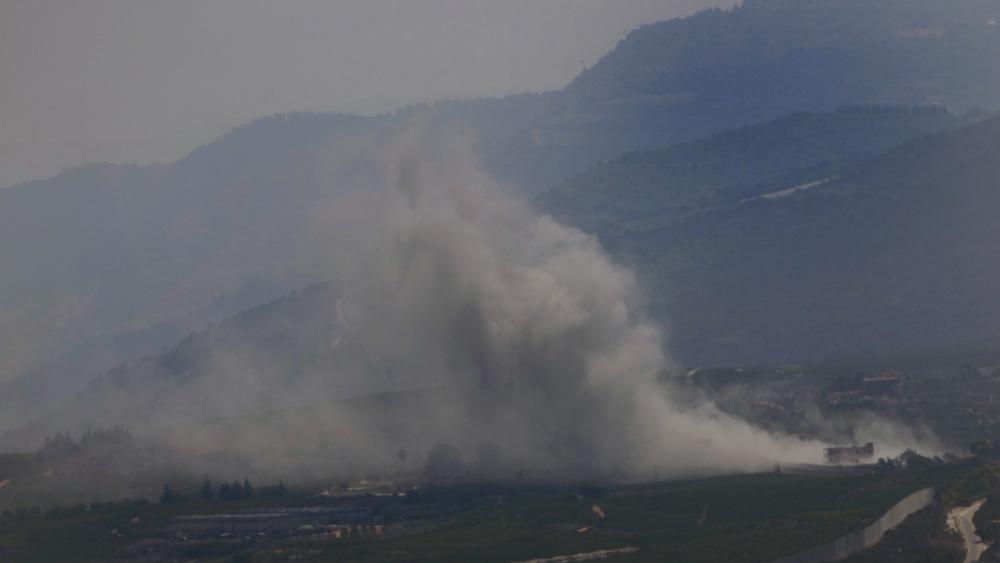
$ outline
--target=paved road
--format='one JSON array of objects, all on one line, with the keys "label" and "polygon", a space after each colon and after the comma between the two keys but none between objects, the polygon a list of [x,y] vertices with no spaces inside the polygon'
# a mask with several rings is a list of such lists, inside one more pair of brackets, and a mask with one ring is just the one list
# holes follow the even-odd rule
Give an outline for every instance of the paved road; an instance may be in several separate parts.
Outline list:
[{"label": "paved road", "polygon": [[981,556],[988,546],[984,544],[976,533],[976,529],[972,519],[985,502],[985,498],[970,506],[956,508],[950,511],[948,517],[950,526],[955,529],[962,535],[966,549],[966,555],[964,563],[971,563],[978,562]]}]

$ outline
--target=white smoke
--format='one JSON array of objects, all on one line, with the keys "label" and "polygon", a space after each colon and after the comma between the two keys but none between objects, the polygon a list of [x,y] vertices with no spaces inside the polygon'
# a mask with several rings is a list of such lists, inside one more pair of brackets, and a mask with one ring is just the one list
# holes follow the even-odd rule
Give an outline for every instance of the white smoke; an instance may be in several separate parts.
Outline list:
[{"label": "white smoke", "polygon": [[669,385],[661,377],[671,365],[662,348],[663,336],[659,327],[644,316],[634,275],[611,261],[594,238],[539,213],[483,172],[461,139],[433,139],[418,128],[396,139],[386,157],[387,184],[394,188],[371,217],[378,230],[361,250],[338,248],[337,257],[352,257],[342,280],[355,337],[393,362],[411,381],[446,385],[462,390],[458,404],[424,415],[438,420],[435,426],[453,429],[446,438],[469,444],[490,441],[531,463],[574,474],[630,474],[656,465],[666,474],[762,469],[780,462],[818,462],[822,445],[764,432],[705,403],[683,408],[671,400]]},{"label": "white smoke", "polygon": [[644,314],[642,294],[632,273],[609,258],[594,238],[534,210],[521,196],[484,173],[464,137],[417,125],[391,137],[373,136],[321,163],[333,169],[329,201],[311,210],[307,248],[287,249],[311,261],[332,283],[295,294],[281,304],[233,321],[186,340],[166,355],[151,357],[100,380],[74,402],[8,438],[21,444],[39,443],[44,435],[71,429],[127,426],[141,436],[161,439],[173,463],[195,475],[249,475],[255,479],[313,481],[400,469],[397,451],[410,451],[410,470],[424,462],[422,453],[441,442],[459,447],[475,471],[492,470],[498,478],[523,470],[552,477],[642,479],[657,471],[662,478],[772,469],[777,464],[822,462],[822,440],[873,440],[905,447],[918,438],[881,421],[815,421],[815,441],[764,430],[726,412],[668,379],[677,370],[664,352],[664,332]]}]

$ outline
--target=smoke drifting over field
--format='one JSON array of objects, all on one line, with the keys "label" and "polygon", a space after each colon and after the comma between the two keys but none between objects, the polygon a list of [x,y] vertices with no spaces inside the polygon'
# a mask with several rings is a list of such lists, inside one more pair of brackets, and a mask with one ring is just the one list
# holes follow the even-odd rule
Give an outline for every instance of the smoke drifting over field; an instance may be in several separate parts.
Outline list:
[{"label": "smoke drifting over field", "polygon": [[350,258],[349,274],[337,284],[347,289],[341,307],[353,334],[371,348],[392,357],[415,379],[460,389],[458,402],[425,415],[436,420],[435,428],[450,428],[448,439],[469,444],[495,441],[501,449],[531,463],[576,474],[629,473],[657,465],[667,474],[761,468],[777,463],[816,461],[821,447],[789,437],[769,435],[706,404],[682,407],[672,401],[669,386],[660,379],[671,363],[662,350],[662,330],[644,316],[636,281],[630,272],[612,262],[593,238],[539,213],[484,174],[460,141],[431,140],[418,131],[410,131],[392,144],[385,162],[391,193],[376,212],[377,238],[362,249],[337,247],[337,256]]},{"label": "smoke drifting over field", "polygon": [[820,462],[822,441],[877,440],[881,457],[913,446],[914,435],[882,421],[839,423],[818,419],[813,441],[766,431],[691,395],[691,387],[670,381],[673,365],[663,351],[664,331],[645,316],[641,289],[630,271],[611,261],[594,238],[537,212],[512,189],[498,184],[483,172],[464,137],[417,125],[391,138],[373,137],[355,146],[349,159],[332,159],[323,166],[356,171],[350,178],[331,172],[330,199],[308,219],[317,245],[292,250],[315,262],[331,281],[203,331],[162,353],[108,374],[68,405],[2,438],[18,449],[31,449],[56,432],[124,425],[140,436],[161,440],[171,464],[196,475],[236,473],[271,479],[317,480],[399,468],[398,450],[410,451],[408,470],[421,466],[426,452],[437,443],[455,445],[478,474],[509,478],[520,470],[556,477],[648,478],[656,466],[660,477],[771,469],[775,464]]}]

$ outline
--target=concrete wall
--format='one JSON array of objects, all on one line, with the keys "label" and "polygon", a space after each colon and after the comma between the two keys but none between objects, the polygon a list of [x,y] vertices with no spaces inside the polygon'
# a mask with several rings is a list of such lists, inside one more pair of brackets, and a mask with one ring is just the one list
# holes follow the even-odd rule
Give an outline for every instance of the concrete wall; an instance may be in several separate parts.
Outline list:
[{"label": "concrete wall", "polygon": [[910,495],[895,505],[877,520],[865,528],[840,538],[831,543],[790,556],[776,560],[771,563],[822,563],[840,560],[874,546],[881,540],[885,533],[899,525],[910,515],[932,504],[934,497],[934,488],[927,488]]}]

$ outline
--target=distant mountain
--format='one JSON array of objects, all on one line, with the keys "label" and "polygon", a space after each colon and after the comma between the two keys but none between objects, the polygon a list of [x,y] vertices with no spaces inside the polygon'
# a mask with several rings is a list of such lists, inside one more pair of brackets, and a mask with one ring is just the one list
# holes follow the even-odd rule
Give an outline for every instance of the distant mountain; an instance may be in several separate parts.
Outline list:
[{"label": "distant mountain", "polygon": [[372,163],[361,158],[347,162],[336,155],[353,154],[353,146],[375,137],[388,120],[345,116],[293,115],[268,118],[240,128],[172,165],[136,166],[95,165],[69,171],[53,179],[21,185],[0,192],[0,261],[5,267],[0,280],[0,386],[0,423],[18,418],[38,407],[37,399],[71,396],[90,378],[121,361],[155,350],[213,321],[325,279],[327,273],[318,267],[326,233],[316,219],[316,207],[337,187],[364,177]]},{"label": "distant mountain", "polygon": [[975,113],[957,114],[935,106],[849,106],[830,113],[798,113],[765,123],[724,132],[705,139],[657,150],[631,153],[597,166],[538,197],[537,201],[544,210],[577,226],[599,235],[608,244],[624,232],[661,228],[707,209],[756,197],[773,197],[766,194],[840,176],[855,166],[896,145],[922,135],[970,124],[985,117]]},{"label": "distant mountain", "polygon": [[[681,361],[696,366],[801,362],[917,352],[1000,339],[1000,306],[992,304],[992,265],[1000,253],[1000,233],[991,218],[1000,212],[1000,183],[995,156],[1000,152],[1000,119],[920,138],[878,155],[871,154],[902,138],[965,124],[977,118],[928,108],[849,108],[831,114],[798,114],[769,123],[721,134],[700,142],[626,156],[540,198],[542,204],[582,201],[594,204],[560,208],[564,220],[578,218],[624,261],[632,263],[648,290],[654,313],[670,327],[670,343]],[[184,338],[178,344],[104,374],[62,405],[3,437],[4,447],[29,447],[48,435],[71,428],[127,425],[140,431],[166,428],[208,417],[239,416],[433,384],[406,379],[413,366],[392,359],[390,351],[366,348],[343,321],[337,289],[325,283],[254,308]],[[828,180],[794,191],[797,182],[825,176]]]},{"label": "distant mountain", "polygon": [[92,165],[0,192],[0,394],[0,429],[39,408],[74,395],[87,381],[112,365],[156,350],[207,323],[326,279],[321,264],[331,227],[315,219],[330,195],[348,187],[362,187],[379,165],[364,152],[416,120],[429,127],[466,134],[491,172],[535,194],[628,151],[663,147],[797,111],[830,110],[845,104],[877,102],[940,103],[955,107],[1000,107],[1000,75],[993,66],[1000,57],[1000,20],[995,2],[821,0],[797,1],[756,0],[729,11],[716,10],[635,30],[611,53],[562,91],[489,100],[451,101],[412,107],[378,118],[305,114],[269,117],[244,126],[173,164],[146,166]]},{"label": "distant mountain", "polygon": [[1000,250],[1000,118],[958,130],[927,136],[900,146],[807,190],[779,192],[777,197],[732,201],[673,222],[629,228],[620,221],[595,227],[622,259],[636,264],[645,279],[655,312],[670,323],[670,341],[680,359],[690,365],[780,364],[852,357],[879,356],[987,342],[1000,343],[1000,300],[995,298]]},{"label": "distant mountain", "polygon": [[558,111],[535,124],[501,156],[514,178],[529,186],[549,187],[589,166],[595,160],[612,158],[627,151],[664,146],[701,138],[717,131],[768,120],[797,111],[829,111],[842,105],[876,103],[901,104],[942,104],[956,108],[1000,109],[1000,78],[995,61],[1000,59],[1000,6],[993,0],[950,2],[946,0],[748,0],[733,10],[707,10],[690,17],[644,26],[630,33],[615,49],[563,90]]},{"label": "distant mountain", "polygon": [[417,360],[399,358],[358,337],[345,319],[338,290],[331,284],[318,284],[242,312],[190,334],[171,346],[133,362],[119,365],[89,382],[86,387],[48,412],[26,417],[10,431],[0,433],[0,450],[32,450],[50,436],[73,429],[125,426],[138,434],[159,433],[177,427],[236,417],[267,417],[266,412],[320,410],[336,401],[402,391],[435,389],[435,381],[415,380]]}]

